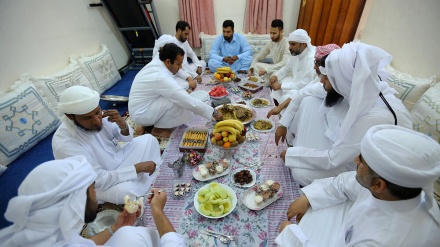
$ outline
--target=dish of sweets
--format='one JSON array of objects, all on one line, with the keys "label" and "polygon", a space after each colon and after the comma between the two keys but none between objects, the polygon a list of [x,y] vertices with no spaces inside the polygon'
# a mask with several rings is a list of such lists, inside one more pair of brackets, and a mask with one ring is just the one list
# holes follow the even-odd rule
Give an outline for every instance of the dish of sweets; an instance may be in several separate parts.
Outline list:
[{"label": "dish of sweets", "polygon": [[197,211],[198,212],[205,217],[215,219],[224,217],[231,213],[235,209],[237,202],[237,197],[235,192],[229,186],[215,182],[211,182],[211,183],[204,186],[199,189],[196,193],[194,197],[194,205]]},{"label": "dish of sweets", "polygon": [[195,150],[199,151],[204,152],[207,141],[208,134],[208,130],[206,129],[187,129],[183,135],[179,146],[179,149],[182,153],[186,150]]},{"label": "dish of sweets", "polygon": [[244,188],[253,186],[255,184],[256,180],[256,174],[253,170],[245,168],[240,168],[235,170],[234,170],[231,176],[231,182],[232,180],[234,186],[240,187],[244,187]]},{"label": "dish of sweets", "polygon": [[237,85],[237,86],[242,89],[246,91],[246,90],[251,92],[254,93],[255,93],[261,90],[264,87],[260,84],[258,84],[251,82],[242,82]]},{"label": "dish of sweets", "polygon": [[189,195],[191,192],[192,187],[190,182],[177,182],[179,183],[175,183],[173,187],[173,193],[174,197],[178,198]]},{"label": "dish of sweets", "polygon": [[269,100],[262,98],[254,98],[256,99],[252,99],[250,102],[253,107],[261,108],[268,107],[270,105]]},{"label": "dish of sweets", "polygon": [[251,128],[256,131],[261,132],[268,132],[272,131],[275,127],[275,125],[273,121],[269,119],[257,119],[251,124]]},{"label": "dish of sweets", "polygon": [[282,188],[280,184],[272,180],[268,180],[256,186],[251,187],[243,193],[242,200],[243,204],[247,207],[252,210],[260,210],[266,207],[280,198],[283,194]]},{"label": "dish of sweets", "polygon": [[227,175],[231,171],[231,167],[227,161],[225,160],[221,160],[218,162],[216,161],[208,162],[205,164],[200,165],[196,166],[193,170],[193,176],[196,180],[201,181],[206,181],[214,179],[223,176]]}]

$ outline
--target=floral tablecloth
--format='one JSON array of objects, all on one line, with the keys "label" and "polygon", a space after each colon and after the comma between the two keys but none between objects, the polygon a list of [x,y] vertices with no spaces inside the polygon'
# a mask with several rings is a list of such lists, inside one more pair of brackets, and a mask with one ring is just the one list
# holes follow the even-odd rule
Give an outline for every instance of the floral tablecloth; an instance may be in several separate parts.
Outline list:
[{"label": "floral tablecloth", "polygon": [[[280,183],[283,190],[283,196],[278,200],[262,210],[254,211],[247,208],[241,201],[243,192],[247,189],[233,186],[231,182],[230,174],[210,181],[202,182],[195,180],[192,175],[192,167],[186,166],[182,178],[176,178],[172,169],[167,166],[180,158],[182,154],[179,150],[179,143],[187,127],[213,129],[213,123],[197,115],[189,124],[178,127],[172,134],[169,145],[165,150],[162,156],[164,162],[153,185],[156,188],[163,188],[170,192],[175,182],[192,182],[192,192],[187,196],[174,198],[173,193],[168,193],[168,200],[164,210],[177,232],[183,234],[188,240],[188,246],[223,246],[219,241],[211,237],[200,234],[199,230],[209,229],[238,237],[237,241],[231,242],[229,246],[275,246],[274,241],[278,233],[281,221],[287,219],[286,212],[291,202],[300,195],[299,185],[292,180],[289,169],[285,167],[279,153],[287,148],[285,144],[276,147],[274,140],[274,131],[266,133],[257,132],[247,129],[258,136],[260,140],[246,141],[238,150],[228,153],[208,143],[203,162],[229,157],[232,170],[247,166],[252,166],[257,175],[257,184],[271,179]],[[236,207],[230,215],[220,219],[211,219],[204,217],[197,212],[194,206],[194,194],[201,187],[213,181],[229,185],[237,194],[238,202]],[[231,89],[236,87],[237,83],[228,83],[226,87],[230,93],[229,97],[233,103],[243,100],[241,96],[242,91],[235,93]],[[141,222],[142,225],[154,227],[154,222],[147,205],[147,210]],[[204,75],[202,84],[198,85],[197,90],[209,91],[213,86],[207,83],[211,75]],[[269,99],[273,104],[270,94],[270,89],[266,87],[253,96]],[[255,108],[258,118],[265,118],[271,106],[264,108]],[[277,125],[278,117],[272,116],[271,120]],[[258,163],[262,165],[257,169]]]}]

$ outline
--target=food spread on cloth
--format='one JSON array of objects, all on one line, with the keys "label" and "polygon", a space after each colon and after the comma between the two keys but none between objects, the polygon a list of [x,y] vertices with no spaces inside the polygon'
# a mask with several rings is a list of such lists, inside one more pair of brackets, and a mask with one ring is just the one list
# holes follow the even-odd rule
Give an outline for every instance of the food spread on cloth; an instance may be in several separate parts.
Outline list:
[{"label": "food spread on cloth", "polygon": [[245,141],[246,130],[242,122],[233,119],[224,120],[219,122],[215,125],[214,129],[211,134],[211,142],[217,146],[221,146],[225,148],[229,148],[234,147]]}]

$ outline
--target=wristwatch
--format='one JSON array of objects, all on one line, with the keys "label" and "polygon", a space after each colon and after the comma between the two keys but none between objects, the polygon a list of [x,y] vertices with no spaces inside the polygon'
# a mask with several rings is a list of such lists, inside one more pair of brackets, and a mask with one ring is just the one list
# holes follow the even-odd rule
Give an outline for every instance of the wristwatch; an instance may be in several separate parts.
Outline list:
[{"label": "wristwatch", "polygon": [[128,130],[129,128],[128,124],[129,123],[125,122],[126,124],[125,128],[120,128],[121,131]]}]

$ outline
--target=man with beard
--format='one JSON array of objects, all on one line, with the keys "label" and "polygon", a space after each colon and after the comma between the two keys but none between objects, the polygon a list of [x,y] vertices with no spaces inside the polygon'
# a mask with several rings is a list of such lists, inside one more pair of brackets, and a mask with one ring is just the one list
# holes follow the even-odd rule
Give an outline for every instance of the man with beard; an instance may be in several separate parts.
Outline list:
[{"label": "man with beard", "polygon": [[[283,21],[279,19],[272,20],[270,31],[270,35],[272,42],[268,42],[259,53],[255,56],[249,69],[248,76],[251,76],[255,73],[263,77],[264,81],[267,82],[271,75],[276,71],[282,68],[290,57],[289,46],[287,38],[283,37]],[[272,59],[272,63],[265,63],[261,61],[267,57],[268,54]]]},{"label": "man with beard", "polygon": [[133,130],[119,114],[118,110],[108,110],[102,111],[99,105],[100,96],[95,90],[82,86],[72,86],[64,91],[60,96],[59,111],[63,114],[62,123],[53,136],[52,146],[55,159],[62,159],[82,154],[92,165],[97,175],[96,182],[97,196],[100,201],[122,204],[124,195],[140,196],[146,193],[154,179],[153,173],[163,163],[160,154],[160,147],[157,139],[150,135],[144,135],[133,139]]},{"label": "man with beard", "polygon": [[215,72],[217,68],[221,67],[228,66],[234,71],[241,73],[246,73],[248,70],[252,61],[252,51],[245,37],[242,35],[234,32],[234,22],[231,20],[225,20],[222,25],[223,29],[223,35],[219,35],[214,41],[210,50],[208,66],[211,71]]},{"label": "man with beard", "polygon": [[301,29],[298,29],[289,34],[288,40],[291,56],[285,65],[271,76],[269,82],[272,90],[271,96],[279,103],[283,102],[309,83],[317,76],[313,68],[313,64],[315,51],[315,47],[311,45],[311,39],[305,30]]},{"label": "man with beard", "polygon": [[81,155],[60,160],[50,161],[37,166],[24,180],[18,190],[18,195],[10,200],[4,217],[14,224],[0,231],[0,240],[2,246],[15,247],[46,247],[50,246],[59,247],[79,246],[86,247],[101,246],[118,247],[122,246],[139,247],[168,246],[186,246],[184,237],[176,233],[173,227],[163,211],[166,200],[166,193],[154,189],[148,200],[157,229],[157,231],[150,228],[133,226],[136,220],[141,215],[141,209],[131,215],[125,208],[118,216],[114,224],[89,239],[84,238],[80,236],[84,223],[92,222],[97,217],[97,202],[94,182],[97,176],[89,162]]},{"label": "man with beard", "polygon": [[[305,114],[298,116],[297,125],[290,125],[288,130],[296,135],[292,142],[293,146],[282,152],[281,156],[285,161],[285,165],[291,169],[293,179],[303,186],[309,184],[315,179],[336,176],[343,172],[356,170],[352,159],[359,151],[359,145],[362,138],[370,127],[381,124],[394,124],[409,128],[412,127],[411,116],[400,100],[394,96],[395,90],[389,87],[387,83],[380,80],[377,73],[391,62],[391,56],[380,48],[360,43],[345,44],[341,49],[332,51],[319,69],[321,73],[321,82],[327,94],[325,101],[311,97],[302,100],[300,107]],[[287,127],[289,123],[286,119],[281,119],[281,124]]]},{"label": "man with beard", "polygon": [[[176,25],[176,35],[175,33],[176,44],[184,50],[185,52],[184,60],[182,66],[182,72],[184,71],[188,73],[191,77],[200,82],[202,81],[201,75],[202,75],[206,68],[206,62],[202,60],[199,60],[197,56],[192,49],[187,41],[188,37],[190,34],[191,28],[189,24],[185,21],[178,21]],[[191,58],[192,62],[191,64],[188,63],[187,58]]]},{"label": "man with beard", "polygon": [[303,188],[304,194],[292,202],[287,212],[288,221],[296,216],[297,225],[287,221],[282,222],[280,229],[281,234],[276,238],[275,243],[279,246],[324,246],[328,247],[339,246],[405,246],[409,247],[416,246],[430,247],[439,246],[440,238],[440,214],[439,207],[433,196],[433,183],[440,175],[440,145],[428,136],[400,126],[390,125],[377,125],[368,130],[360,144],[360,152],[354,160],[358,170],[341,174],[336,177],[315,180],[312,184]]}]

